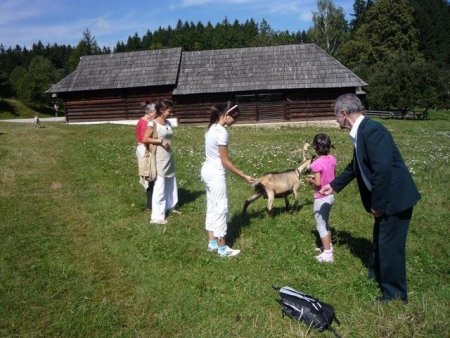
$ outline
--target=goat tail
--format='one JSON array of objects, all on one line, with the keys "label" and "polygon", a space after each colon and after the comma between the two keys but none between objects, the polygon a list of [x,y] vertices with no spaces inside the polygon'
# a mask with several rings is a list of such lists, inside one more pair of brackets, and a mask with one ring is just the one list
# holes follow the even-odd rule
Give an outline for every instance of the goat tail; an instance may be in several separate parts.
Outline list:
[{"label": "goat tail", "polygon": [[254,183],[253,182],[251,186],[254,188],[256,188],[260,183],[259,179],[258,181],[257,179]]},{"label": "goat tail", "polygon": [[264,186],[258,179],[256,182],[252,184],[252,186],[254,189],[255,193],[259,194],[263,196],[266,196],[266,191]]}]

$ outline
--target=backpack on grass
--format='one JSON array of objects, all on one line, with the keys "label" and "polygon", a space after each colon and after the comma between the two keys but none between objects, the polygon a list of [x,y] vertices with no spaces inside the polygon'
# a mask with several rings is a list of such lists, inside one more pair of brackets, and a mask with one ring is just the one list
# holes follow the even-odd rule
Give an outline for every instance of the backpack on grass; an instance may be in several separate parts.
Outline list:
[{"label": "backpack on grass", "polygon": [[328,329],[334,333],[336,337],[340,337],[334,330],[331,325],[334,319],[339,326],[340,324],[339,320],[336,318],[333,306],[323,302],[311,296],[305,294],[287,286],[280,288],[273,287],[274,289],[279,291],[279,299],[276,300],[281,304],[283,316],[286,315],[291,318],[306,323],[310,328],[313,327],[321,331]]}]

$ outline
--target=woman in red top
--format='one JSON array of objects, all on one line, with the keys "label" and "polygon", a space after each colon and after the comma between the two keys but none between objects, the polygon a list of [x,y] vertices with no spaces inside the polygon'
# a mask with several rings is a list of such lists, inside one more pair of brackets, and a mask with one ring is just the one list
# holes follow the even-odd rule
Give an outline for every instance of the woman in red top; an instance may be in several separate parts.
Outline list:
[{"label": "woman in red top", "polygon": [[[138,158],[144,156],[146,150],[148,146],[143,143],[144,134],[147,129],[149,123],[155,118],[156,114],[155,105],[153,104],[148,104],[144,106],[144,116],[139,119],[135,130],[136,142],[137,140],[136,157]],[[143,178],[145,177],[140,176],[139,181],[146,191],[147,197],[147,209],[150,210],[152,203],[152,198],[154,182],[149,182]]]}]

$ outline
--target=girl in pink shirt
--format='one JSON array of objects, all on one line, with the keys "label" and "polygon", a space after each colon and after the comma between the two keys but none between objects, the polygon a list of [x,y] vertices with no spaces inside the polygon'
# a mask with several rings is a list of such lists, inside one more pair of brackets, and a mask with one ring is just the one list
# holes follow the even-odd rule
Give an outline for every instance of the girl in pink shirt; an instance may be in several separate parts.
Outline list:
[{"label": "girl in pink shirt", "polygon": [[322,244],[321,253],[315,258],[319,262],[333,263],[334,259],[331,241],[331,235],[329,221],[329,215],[335,200],[333,193],[327,196],[320,194],[320,189],[331,182],[335,178],[336,172],[336,158],[329,154],[331,146],[331,138],[326,134],[320,133],[315,136],[312,144],[318,156],[311,164],[311,171],[314,175],[309,175],[307,179],[310,184],[315,187],[314,198],[314,202],[313,211],[317,230],[321,239]]}]

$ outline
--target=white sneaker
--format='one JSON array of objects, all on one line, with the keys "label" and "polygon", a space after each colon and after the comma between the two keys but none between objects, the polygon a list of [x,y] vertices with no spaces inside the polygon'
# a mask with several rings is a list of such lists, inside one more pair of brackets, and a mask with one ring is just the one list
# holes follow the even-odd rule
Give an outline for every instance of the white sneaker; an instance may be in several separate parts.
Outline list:
[{"label": "white sneaker", "polygon": [[333,263],[334,261],[333,253],[331,252],[322,252],[322,253],[315,257],[318,262],[323,263]]},{"label": "white sneaker", "polygon": [[214,251],[218,251],[218,247],[219,249],[217,242],[215,242],[215,243],[211,245],[211,243],[208,243],[207,251],[211,252]]},{"label": "white sneaker", "polygon": [[165,225],[169,222],[165,219],[160,219],[162,220],[150,220],[151,225],[152,224],[156,224]]},{"label": "white sneaker", "polygon": [[240,254],[240,250],[236,249],[231,249],[230,247],[226,246],[224,247],[226,248],[219,248],[218,251],[219,256],[224,257],[232,257],[236,256]]}]

